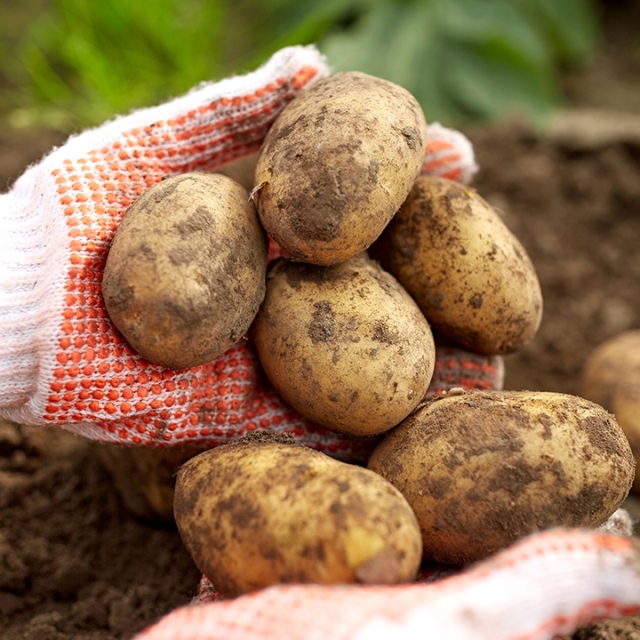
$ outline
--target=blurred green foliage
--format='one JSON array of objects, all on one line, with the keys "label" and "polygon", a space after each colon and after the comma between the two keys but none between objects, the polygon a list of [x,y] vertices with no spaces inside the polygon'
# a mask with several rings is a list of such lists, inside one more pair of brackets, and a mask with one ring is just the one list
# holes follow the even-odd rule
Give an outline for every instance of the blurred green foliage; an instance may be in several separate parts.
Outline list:
[{"label": "blurred green foliage", "polygon": [[515,111],[539,120],[560,104],[559,73],[563,67],[584,64],[598,45],[599,21],[593,0],[147,0],[22,0],[22,6],[0,7],[0,72],[3,82],[1,109],[15,125],[47,124],[69,131],[97,123],[135,107],[153,104],[184,92],[202,81],[252,69],[283,45],[316,43],[335,70],[356,69],[393,80],[414,93],[423,106],[428,120],[452,124],[499,119]]},{"label": "blurred green foliage", "polygon": [[584,0],[433,0],[394,2],[375,0],[361,0],[362,7],[352,27],[328,34],[323,43],[323,50],[339,69],[354,67],[366,72],[394,80],[414,93],[432,120],[450,121],[496,119],[516,110],[533,117],[542,117],[560,101],[559,72],[561,65],[576,65],[586,60],[594,49],[597,38],[597,23],[594,7]]}]

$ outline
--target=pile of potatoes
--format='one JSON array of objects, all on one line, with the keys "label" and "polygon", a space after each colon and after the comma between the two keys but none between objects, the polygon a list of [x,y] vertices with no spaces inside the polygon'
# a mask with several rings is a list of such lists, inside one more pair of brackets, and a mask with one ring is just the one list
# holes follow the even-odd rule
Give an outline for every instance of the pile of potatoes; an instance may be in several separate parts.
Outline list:
[{"label": "pile of potatoes", "polygon": [[[627,439],[611,415],[598,405],[578,397],[550,393],[461,391],[424,402],[435,364],[434,331],[473,352],[489,355],[513,354],[534,337],[542,317],[542,297],[535,270],[524,248],[506,227],[500,215],[474,190],[445,179],[420,174],[426,146],[426,121],[416,99],[399,85],[356,72],[337,74],[314,85],[286,106],[267,135],[257,160],[252,193],[222,174],[192,173],[167,179],[145,192],[126,214],[114,238],[105,267],[102,292],[110,318],[132,347],[149,361],[174,369],[210,362],[247,334],[253,341],[265,375],[284,400],[309,420],[341,433],[380,439],[366,468],[341,462],[282,437],[260,434],[198,454],[179,469],[173,510],[181,535],[196,564],[222,594],[235,595],[281,582],[392,584],[414,580],[424,559],[456,564],[473,562],[536,530],[557,526],[599,526],[622,504],[634,478],[634,462]],[[268,234],[292,257],[268,264]]]}]

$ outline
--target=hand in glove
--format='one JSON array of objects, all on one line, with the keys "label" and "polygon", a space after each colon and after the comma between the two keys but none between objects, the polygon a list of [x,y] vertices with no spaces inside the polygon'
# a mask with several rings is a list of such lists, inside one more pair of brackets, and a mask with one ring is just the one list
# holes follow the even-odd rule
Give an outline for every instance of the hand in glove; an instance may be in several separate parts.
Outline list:
[{"label": "hand in glove", "polygon": [[[281,50],[256,72],[200,86],[186,95],[158,107],[141,110],[78,135],[26,171],[7,194],[0,196],[0,369],[0,412],[4,418],[31,425],[56,425],[96,440],[160,446],[190,442],[212,447],[259,428],[292,432],[301,442],[345,459],[361,456],[362,442],[333,433],[309,423],[284,403],[261,377],[252,344],[242,340],[214,362],[185,370],[167,370],[147,362],[126,344],[107,316],[101,294],[101,277],[109,244],[127,207],[147,188],[170,175],[196,170],[212,171],[257,150],[280,110],[297,94],[329,73],[323,59],[313,46]],[[453,386],[499,388],[502,379],[501,358],[486,358],[454,348],[441,347],[431,393]],[[461,134],[433,124],[429,129],[430,143],[424,170],[460,180],[469,180],[476,169],[470,144]]]}]

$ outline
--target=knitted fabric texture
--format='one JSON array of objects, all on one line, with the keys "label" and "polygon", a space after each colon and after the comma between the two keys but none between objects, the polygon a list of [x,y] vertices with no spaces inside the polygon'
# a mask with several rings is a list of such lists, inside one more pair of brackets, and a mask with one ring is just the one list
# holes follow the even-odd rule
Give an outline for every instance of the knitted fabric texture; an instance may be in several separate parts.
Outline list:
[{"label": "knitted fabric texture", "polygon": [[279,585],[231,600],[192,605],[176,610],[138,636],[134,640],[264,640],[271,638],[354,640],[415,640],[429,638],[464,640],[548,640],[574,631],[580,625],[593,620],[640,613],[640,552],[629,539],[595,532],[559,529],[535,534],[463,572],[435,582],[394,586],[361,586]]},{"label": "knitted fabric texture", "polygon": [[[137,111],[74,137],[25,172],[8,194],[0,196],[0,220],[3,232],[0,238],[0,416],[23,424],[60,426],[92,439],[163,447],[188,442],[214,446],[259,428],[292,432],[302,443],[341,457],[361,457],[369,443],[330,432],[309,423],[284,404],[262,376],[252,345],[244,339],[212,363],[185,370],[167,370],[148,362],[134,352],[108,320],[101,294],[101,277],[110,242],[126,209],[149,187],[168,176],[195,170],[212,171],[258,150],[268,130],[282,108],[301,91],[330,73],[321,55],[312,47],[291,47],[276,53],[265,65],[252,73],[201,86],[184,96],[157,107]],[[441,175],[466,177],[474,164],[472,150],[464,136],[451,134],[439,126],[429,135],[433,153],[425,155],[425,168]],[[499,388],[501,371],[497,360],[471,355],[469,361],[489,368],[471,386]],[[465,381],[449,381],[444,385],[463,386]],[[439,369],[451,369],[449,359]]]}]

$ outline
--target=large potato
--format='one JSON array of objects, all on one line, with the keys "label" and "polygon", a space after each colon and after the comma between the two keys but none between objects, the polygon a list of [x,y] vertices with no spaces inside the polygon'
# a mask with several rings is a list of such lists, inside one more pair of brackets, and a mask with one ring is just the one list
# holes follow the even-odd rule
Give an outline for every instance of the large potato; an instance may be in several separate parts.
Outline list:
[{"label": "large potato", "polygon": [[506,226],[497,211],[473,190],[447,179],[423,175],[418,178],[408,198],[372,250],[372,254],[389,270],[416,300],[433,328],[472,351],[490,355],[507,354],[518,350],[536,334],[541,321],[543,305],[541,290],[535,270],[524,248]]},{"label": "large potato", "polygon": [[429,325],[415,303],[394,278],[363,254],[342,264],[326,267],[283,261],[277,261],[268,273],[266,297],[254,323],[253,336],[260,361],[268,378],[285,401],[310,420],[331,429],[360,436],[374,435],[389,429],[405,418],[423,398],[433,374],[435,359],[434,341]]},{"label": "large potato", "polygon": [[368,467],[390,481],[407,499],[418,519],[422,531],[425,557],[452,564],[468,563],[486,556],[533,532],[558,526],[577,527],[594,527],[603,523],[624,502],[633,481],[635,464],[628,442],[614,418],[598,405],[576,396],[546,392],[513,392],[470,392],[441,398],[427,403],[385,436],[373,452]]},{"label": "large potato", "polygon": [[257,162],[254,196],[263,226],[295,260],[324,265],[339,263],[366,249],[380,234],[406,197],[422,166],[426,145],[426,124],[420,105],[408,91],[388,81],[357,72],[338,73],[319,82],[298,96],[285,107],[268,133]]},{"label": "large potato", "polygon": [[102,291],[108,315],[132,347],[149,361],[170,368],[192,367],[212,360],[226,351],[246,333],[264,296],[267,259],[267,240],[246,190],[230,178],[217,174],[191,173],[167,179],[148,189],[127,211],[114,237],[105,266]]},{"label": "large potato", "polygon": [[[629,330],[614,336],[602,343],[590,353],[583,366],[581,385],[581,392],[584,397],[601,405],[614,414],[618,423],[628,439],[636,461],[640,461],[640,330]],[[640,478],[636,476],[633,487],[635,492],[640,492]]]},{"label": "large potato", "polygon": [[421,536],[415,517],[403,496],[383,478],[366,469],[335,460],[319,452],[296,444],[243,439],[211,450],[192,458],[179,470],[175,492],[175,519],[183,541],[198,567],[222,594],[233,596],[278,583],[397,583],[410,581],[415,578],[421,559]]}]

